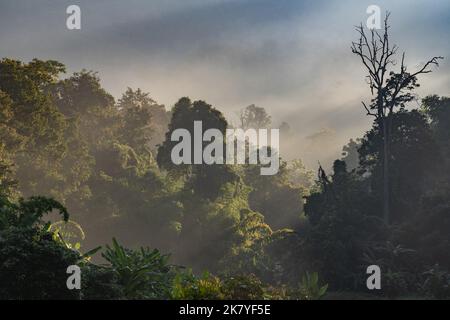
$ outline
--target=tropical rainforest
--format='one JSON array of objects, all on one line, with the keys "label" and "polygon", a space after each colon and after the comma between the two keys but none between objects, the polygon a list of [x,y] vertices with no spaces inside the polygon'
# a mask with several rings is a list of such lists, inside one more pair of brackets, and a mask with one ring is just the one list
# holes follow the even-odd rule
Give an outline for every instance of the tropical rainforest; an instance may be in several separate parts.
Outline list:
[{"label": "tropical rainforest", "polygon": [[[260,175],[260,165],[174,165],[170,158],[172,132],[178,128],[193,130],[193,121],[201,120],[204,127],[225,130],[232,127],[220,110],[204,101],[182,97],[169,109],[140,89],[127,88],[118,100],[103,88],[99,73],[83,70],[67,75],[65,65],[59,61],[34,59],[28,62],[4,57],[0,63],[0,299],[357,299],[450,299],[450,98],[431,94],[414,104],[414,92],[423,73],[429,73],[442,57],[434,57],[415,72],[407,70],[404,58],[388,43],[387,24],[383,34],[358,29],[360,38],[352,44],[352,52],[366,70],[373,99],[354,112],[367,112],[367,120],[373,123],[371,129],[350,141],[330,168],[307,168],[301,159],[281,159],[279,173],[269,176]],[[271,117],[264,108],[250,104],[240,115],[241,128],[272,128]],[[81,290],[69,290],[66,285],[69,265],[78,265],[81,270]],[[367,289],[367,268],[375,264],[381,269],[381,289]],[[289,139],[289,123],[280,126],[280,140]]]}]

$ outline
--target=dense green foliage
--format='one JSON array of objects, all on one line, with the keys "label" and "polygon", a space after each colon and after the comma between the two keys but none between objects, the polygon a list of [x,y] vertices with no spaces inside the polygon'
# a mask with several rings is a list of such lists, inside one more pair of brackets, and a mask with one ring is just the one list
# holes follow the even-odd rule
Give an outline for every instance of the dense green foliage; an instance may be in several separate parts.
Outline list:
[{"label": "dense green foliage", "polygon": [[423,100],[423,106],[418,110],[407,111],[403,108],[392,116],[393,125],[391,151],[391,202],[393,223],[387,226],[381,218],[381,182],[382,178],[380,158],[382,151],[378,122],[363,138],[358,149],[359,161],[358,167],[348,172],[345,162],[337,160],[334,165],[334,173],[329,177],[322,171],[320,177],[321,191],[309,196],[305,210],[312,226],[307,243],[313,261],[319,262],[316,268],[334,288],[345,290],[364,290],[364,268],[374,263],[385,270],[382,293],[390,297],[402,295],[415,295],[448,298],[450,232],[448,202],[450,198],[448,168],[448,134],[450,123],[447,119],[450,108],[449,99],[430,96]]},{"label": "dense green foliage", "polygon": [[78,297],[78,292],[66,290],[66,266],[78,263],[81,257],[77,252],[68,250],[53,239],[52,234],[47,231],[48,226],[41,223],[43,215],[56,209],[62,214],[64,219],[69,219],[66,210],[58,203],[52,200],[43,198],[33,198],[28,201],[21,200],[18,204],[12,203],[3,197],[0,197],[0,290],[0,299],[69,299]]},{"label": "dense green foliage", "polygon": [[[411,296],[449,298],[450,238],[450,98],[428,96],[417,110],[400,109],[392,117],[391,174],[392,224],[386,225],[381,218],[382,171],[381,166],[382,143],[379,122],[361,139],[353,140],[344,148],[343,159],[335,161],[331,175],[320,168],[317,182],[300,160],[282,161],[278,175],[261,177],[258,165],[231,166],[185,165],[176,166],[170,161],[171,133],[179,127],[192,132],[194,120],[203,120],[203,129],[216,128],[223,132],[230,126],[221,112],[205,102],[181,98],[170,111],[153,100],[148,93],[128,88],[118,102],[103,89],[97,73],[82,71],[62,79],[65,68],[60,62],[35,60],[28,63],[3,58],[0,66],[0,298],[16,299],[319,299],[328,291],[349,291],[366,294],[366,266],[377,263],[383,271],[383,289],[373,295],[388,297]],[[264,109],[251,105],[242,112],[242,126],[263,128],[271,126],[271,119]],[[83,280],[81,292],[66,289],[66,267],[73,264],[81,265]],[[71,223],[84,235],[72,243],[62,230]],[[102,254],[87,258],[80,253],[112,241],[112,245],[103,247]],[[172,252],[171,260],[160,252]]]}]

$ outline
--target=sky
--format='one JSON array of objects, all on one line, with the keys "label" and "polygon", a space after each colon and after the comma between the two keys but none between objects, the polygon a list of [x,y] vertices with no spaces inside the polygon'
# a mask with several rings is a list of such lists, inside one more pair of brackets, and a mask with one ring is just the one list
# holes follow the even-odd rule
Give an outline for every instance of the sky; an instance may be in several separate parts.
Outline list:
[{"label": "sky", "polygon": [[[306,158],[308,164],[334,158],[350,138],[361,137],[370,126],[372,119],[366,117],[360,102],[370,100],[370,93],[364,80],[365,74],[358,58],[350,52],[351,41],[358,39],[354,26],[367,20],[366,7],[374,4],[391,12],[391,40],[406,52],[406,61],[411,71],[433,56],[445,56],[439,68],[419,79],[418,99],[429,94],[450,95],[450,0],[401,0],[391,1],[369,0],[316,0],[312,1],[288,0],[87,0],[78,1],[58,0],[0,0],[0,57],[8,57],[28,61],[34,58],[59,60],[67,66],[69,73],[85,69],[98,71],[103,86],[117,98],[129,87],[142,89],[150,93],[155,100],[169,108],[182,96],[204,100],[221,110],[231,122],[235,122],[240,110],[251,103],[263,107],[272,115],[274,128],[283,121],[288,122],[297,139],[285,151],[291,156]],[[81,30],[67,30],[66,25],[66,8],[73,3],[81,7]],[[311,147],[307,138],[318,135],[327,138],[327,143]]]}]

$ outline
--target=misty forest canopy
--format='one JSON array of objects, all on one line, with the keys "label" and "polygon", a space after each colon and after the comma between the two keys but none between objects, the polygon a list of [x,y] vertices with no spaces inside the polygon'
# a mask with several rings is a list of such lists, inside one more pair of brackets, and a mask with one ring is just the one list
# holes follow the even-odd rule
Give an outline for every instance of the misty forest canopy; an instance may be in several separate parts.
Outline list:
[{"label": "misty forest canopy", "polygon": [[202,121],[193,120],[194,128],[193,135],[185,128],[178,128],[172,131],[170,139],[178,144],[173,145],[170,154],[171,160],[175,165],[188,164],[194,164],[198,165],[204,163],[208,165],[239,164],[256,164],[269,165],[269,167],[260,167],[261,175],[273,175],[277,173],[279,168],[279,157],[278,153],[279,145],[279,133],[277,129],[261,129],[257,130],[253,129],[248,129],[244,131],[242,128],[231,129],[227,129],[223,132],[216,128],[212,128],[208,129],[203,132]]},{"label": "misty forest canopy", "polygon": [[[285,161],[282,158],[276,175],[260,175],[261,164],[242,165],[174,164],[170,157],[173,146],[178,142],[171,140],[172,133],[177,129],[187,130],[193,138],[196,121],[201,121],[204,130],[217,129],[222,133],[231,128],[221,111],[204,101],[192,101],[182,96],[169,111],[145,92],[128,88],[117,101],[101,86],[99,74],[84,70],[65,77],[65,66],[57,61],[36,59],[28,62],[5,58],[0,60],[0,297],[51,297],[61,290],[61,296],[67,297],[64,278],[66,265],[81,263],[88,285],[81,298],[240,298],[237,289],[242,283],[246,290],[244,298],[289,298],[282,293],[291,292],[293,297],[320,297],[326,289],[318,288],[317,272],[330,292],[349,292],[396,297],[404,295],[449,297],[448,270],[450,269],[450,98],[431,95],[423,99],[419,108],[407,108],[409,94],[418,84],[418,78],[410,79],[401,96],[384,95],[413,74],[406,75],[403,62],[400,71],[390,70],[388,82],[378,82],[380,92],[366,112],[376,113],[371,130],[343,147],[342,158],[335,161],[331,172],[320,167],[317,175],[307,169],[300,159]],[[244,109],[239,120],[241,128],[271,129],[271,118],[263,108],[252,105]],[[378,264],[383,272],[383,287],[380,292],[368,292],[366,285],[366,266]],[[169,264],[169,256],[148,249],[132,250],[139,247],[158,247],[162,252],[171,252],[170,263],[192,267],[193,273],[181,271]],[[34,260],[40,276],[15,281],[14,290],[9,279],[33,273],[26,266]],[[81,256],[90,249],[109,243],[115,238],[112,245],[103,248],[102,257],[94,256],[92,261]],[[143,275],[141,271],[132,284],[127,281],[128,273],[141,267],[153,268]],[[290,138],[289,124],[282,123],[280,140]],[[389,219],[385,219],[386,191],[389,196]],[[202,296],[198,284],[208,285],[208,295]],[[91,262],[108,261],[110,267],[99,267]],[[364,49],[364,42],[356,42],[354,50]],[[293,292],[275,288],[298,286]],[[207,270],[213,274],[198,275]]]}]

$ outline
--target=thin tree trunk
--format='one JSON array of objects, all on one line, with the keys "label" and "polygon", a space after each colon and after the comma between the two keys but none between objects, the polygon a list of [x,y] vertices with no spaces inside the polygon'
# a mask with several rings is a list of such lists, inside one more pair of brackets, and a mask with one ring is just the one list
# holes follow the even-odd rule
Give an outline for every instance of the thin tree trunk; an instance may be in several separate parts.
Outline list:
[{"label": "thin tree trunk", "polygon": [[395,65],[395,57],[397,50],[397,45],[390,46],[388,32],[388,24],[389,12],[387,12],[384,22],[384,35],[372,30],[369,37],[368,37],[362,24],[356,28],[360,36],[359,41],[352,43],[352,52],[360,57],[362,63],[368,71],[368,82],[372,95],[376,92],[376,104],[372,103],[368,106],[362,102],[367,114],[375,117],[376,121],[383,127],[383,170],[382,174],[383,184],[383,218],[386,224],[389,224],[391,219],[390,212],[390,179],[389,172],[392,123],[392,114],[394,114],[394,107],[412,100],[413,96],[409,93],[417,86],[416,81],[418,75],[432,72],[431,66],[438,66],[438,60],[443,59],[441,56],[436,56],[429,60],[417,71],[413,73],[408,73],[404,61],[405,54],[402,55],[401,62],[400,71],[396,73],[390,67]]},{"label": "thin tree trunk", "polygon": [[383,118],[383,146],[384,150],[383,155],[383,217],[386,224],[389,224],[390,216],[390,193],[389,186],[390,188],[389,177],[389,139],[388,120],[385,115]]}]

